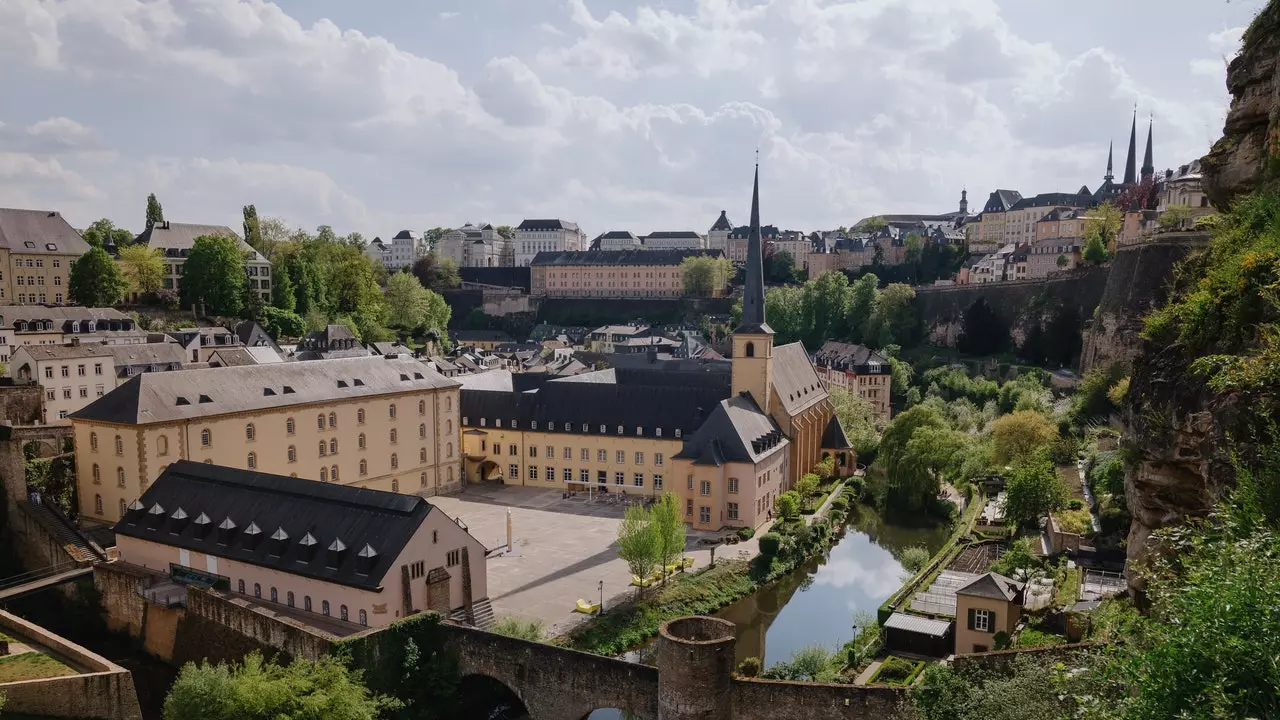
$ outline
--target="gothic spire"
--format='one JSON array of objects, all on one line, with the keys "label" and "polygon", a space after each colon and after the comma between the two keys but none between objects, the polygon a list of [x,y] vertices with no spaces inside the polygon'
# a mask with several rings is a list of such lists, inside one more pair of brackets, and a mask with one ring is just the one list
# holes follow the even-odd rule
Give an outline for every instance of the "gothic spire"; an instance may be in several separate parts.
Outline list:
[{"label": "gothic spire", "polygon": [[765,299],[763,275],[763,257],[759,205],[759,168],[757,163],[755,170],[748,242],[742,317],[741,322],[735,332],[746,333],[772,333],[765,320]]},{"label": "gothic spire", "polygon": [[1153,155],[1153,140],[1152,136],[1153,132],[1153,117],[1149,122],[1148,138],[1147,139],[1143,165],[1141,169],[1141,176],[1144,180],[1154,176]]},{"label": "gothic spire", "polygon": [[1131,135],[1129,143],[1125,172],[1123,182],[1126,185],[1131,185],[1135,183],[1137,179],[1136,152],[1136,108],[1135,108],[1131,130]]},{"label": "gothic spire", "polygon": [[1109,182],[1114,179],[1113,168],[1113,149],[1114,143],[1112,140],[1109,144],[1108,159],[1106,169],[1106,173],[1104,176],[1104,180]]}]

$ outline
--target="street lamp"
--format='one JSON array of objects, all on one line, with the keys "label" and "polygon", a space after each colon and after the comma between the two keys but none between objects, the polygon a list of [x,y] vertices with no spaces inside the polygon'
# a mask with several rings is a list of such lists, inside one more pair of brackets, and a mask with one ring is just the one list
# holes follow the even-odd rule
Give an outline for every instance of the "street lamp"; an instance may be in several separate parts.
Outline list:
[{"label": "street lamp", "polygon": [[603,614],[603,580],[598,581],[598,585],[600,601],[599,606],[598,614]]}]

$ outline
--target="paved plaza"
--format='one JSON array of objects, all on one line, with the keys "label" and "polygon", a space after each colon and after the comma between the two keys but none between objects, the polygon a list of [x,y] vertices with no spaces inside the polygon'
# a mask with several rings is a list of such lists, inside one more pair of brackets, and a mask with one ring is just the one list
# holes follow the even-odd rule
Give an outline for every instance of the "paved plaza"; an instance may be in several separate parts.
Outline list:
[{"label": "paved plaza", "polygon": [[[622,506],[588,502],[585,493],[567,500],[559,490],[472,484],[462,494],[430,498],[431,502],[454,518],[459,519],[482,544],[491,549],[506,547],[506,510],[512,510],[514,553],[490,557],[487,565],[488,593],[497,618],[512,616],[543,621],[549,633],[560,634],[585,617],[572,611],[578,598],[599,603],[601,581],[606,608],[634,594],[626,564],[617,556],[616,535],[623,511]],[[695,569],[707,566],[710,560],[710,548],[696,541],[715,534],[689,532],[688,554],[695,558]],[[736,557],[742,551],[753,556],[759,548],[755,540],[717,548],[717,558]]]}]

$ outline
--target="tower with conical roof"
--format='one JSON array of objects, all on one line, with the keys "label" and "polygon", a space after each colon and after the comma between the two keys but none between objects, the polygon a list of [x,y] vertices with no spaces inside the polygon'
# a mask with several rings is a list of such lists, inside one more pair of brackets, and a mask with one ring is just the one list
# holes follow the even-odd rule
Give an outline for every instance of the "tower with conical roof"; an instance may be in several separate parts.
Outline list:
[{"label": "tower with conical roof", "polygon": [[1112,140],[1109,144],[1108,157],[1105,176],[1104,174],[1104,181],[1109,184],[1110,182],[1114,180],[1113,165],[1113,155],[1114,143]]},{"label": "tower with conical roof", "polygon": [[1141,169],[1141,179],[1145,181],[1154,177],[1153,152],[1153,117],[1149,122],[1148,136],[1147,138],[1143,165]]},{"label": "tower with conical roof", "polygon": [[962,193],[959,205],[959,212],[961,216],[968,216],[968,210],[967,189],[962,189]]},{"label": "tower with conical roof", "polygon": [[1123,180],[1123,184],[1127,186],[1133,184],[1137,181],[1136,148],[1136,108],[1135,108],[1131,130],[1131,135],[1129,143],[1125,172]]},{"label": "tower with conical roof", "polygon": [[770,391],[772,384],[774,332],[766,323],[763,272],[763,256],[759,204],[759,169],[757,164],[755,171],[748,240],[747,258],[741,322],[733,333],[731,382],[733,395],[749,393],[763,412],[769,413]]}]

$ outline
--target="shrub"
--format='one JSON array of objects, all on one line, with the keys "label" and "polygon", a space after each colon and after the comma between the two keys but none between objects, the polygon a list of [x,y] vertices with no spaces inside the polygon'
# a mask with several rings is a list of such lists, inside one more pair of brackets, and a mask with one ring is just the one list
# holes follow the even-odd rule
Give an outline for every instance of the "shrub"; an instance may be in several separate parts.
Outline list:
[{"label": "shrub", "polygon": [[801,502],[799,494],[795,491],[787,491],[778,496],[775,502],[775,511],[778,516],[785,520],[793,520],[799,517]]},{"label": "shrub", "polygon": [[761,660],[757,657],[747,657],[739,665],[737,669],[738,674],[745,677],[755,677],[759,676],[761,669]]},{"label": "shrub", "polygon": [[515,638],[538,642],[544,638],[544,624],[539,620],[522,620],[518,618],[509,616],[500,619],[490,628],[490,632],[497,634]]},{"label": "shrub", "polygon": [[1083,502],[1078,499],[1072,499],[1067,502],[1067,510],[1079,510],[1083,508]]},{"label": "shrub", "polygon": [[1033,628],[1026,628],[1019,633],[1017,640],[1017,646],[1020,648],[1037,648],[1063,644],[1066,640],[1061,636],[1043,632]]},{"label": "shrub", "polygon": [[910,572],[913,575],[921,570],[930,561],[930,555],[927,549],[922,546],[912,546],[905,549],[902,554],[900,561],[906,571]]},{"label": "shrub", "polygon": [[843,511],[848,510],[850,503],[849,497],[843,493],[832,500],[832,508]]},{"label": "shrub", "polygon": [[1088,510],[1082,509],[1060,511],[1055,515],[1060,529],[1064,532],[1082,535],[1088,535],[1092,533],[1092,517]]},{"label": "shrub", "polygon": [[914,675],[920,663],[911,661],[892,655],[884,660],[871,682],[889,684],[902,684]]},{"label": "shrub", "polygon": [[755,532],[754,528],[750,527],[743,527],[738,530],[736,534],[738,539],[743,540],[749,540],[754,536]]},{"label": "shrub", "polygon": [[1041,562],[1031,551],[1030,539],[1022,538],[1013,542],[1010,548],[991,566],[990,570],[1002,575],[1013,577],[1017,570],[1026,570],[1035,569],[1041,567]]},{"label": "shrub", "polygon": [[782,542],[781,536],[773,532],[769,532],[760,537],[759,542],[759,546],[761,554],[767,557],[773,557],[777,555],[781,548]]}]

